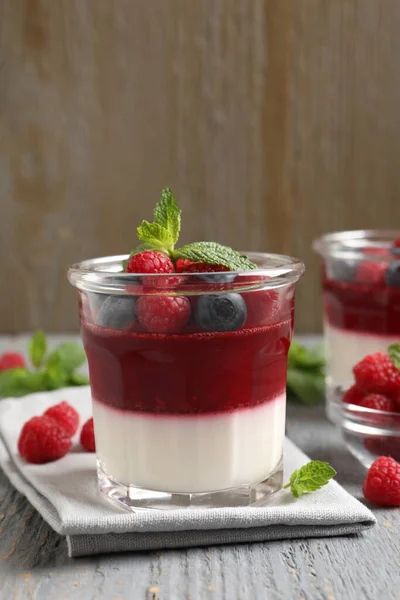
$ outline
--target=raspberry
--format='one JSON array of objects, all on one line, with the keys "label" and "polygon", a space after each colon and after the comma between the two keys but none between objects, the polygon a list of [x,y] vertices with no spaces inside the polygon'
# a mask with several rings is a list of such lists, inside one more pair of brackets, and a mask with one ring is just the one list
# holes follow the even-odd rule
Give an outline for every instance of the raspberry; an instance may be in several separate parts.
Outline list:
[{"label": "raspberry", "polygon": [[397,412],[397,403],[392,399],[388,397],[381,394],[369,394],[360,402],[360,406],[371,409],[378,410],[386,412]]},{"label": "raspberry", "polygon": [[62,426],[68,434],[72,437],[77,432],[79,424],[79,415],[75,409],[69,404],[65,401],[58,404],[51,407],[45,411],[44,415],[49,417],[55,420],[58,424]]},{"label": "raspberry", "polygon": [[366,395],[366,392],[360,388],[357,384],[352,385],[344,394],[342,400],[346,403],[356,405],[360,405]]},{"label": "raspberry", "polygon": [[391,396],[399,394],[400,388],[400,370],[396,368],[388,355],[380,352],[370,355],[368,355],[353,367],[353,371],[356,382],[359,386],[367,392],[374,393],[379,393]]},{"label": "raspberry", "polygon": [[224,272],[231,270],[223,265],[219,265],[209,264],[201,262],[195,262],[188,266],[186,272],[189,273],[203,273]]},{"label": "raspberry", "polygon": [[96,452],[95,442],[94,429],[93,418],[91,418],[83,425],[80,437],[80,442],[84,449],[88,452]]},{"label": "raspberry", "polygon": [[400,237],[399,237],[394,241],[393,246],[395,248],[400,248]]},{"label": "raspberry", "polygon": [[45,415],[31,418],[22,428],[18,442],[18,450],[20,454],[27,462],[35,464],[45,463],[53,461],[65,456],[72,446],[71,438],[62,426],[53,419]]},{"label": "raspberry", "polygon": [[175,271],[174,266],[170,258],[162,252],[156,251],[145,251],[131,257],[128,262],[126,271],[129,273],[172,273]]},{"label": "raspberry", "polygon": [[272,289],[268,291],[256,291],[243,293],[242,295],[246,302],[247,309],[246,327],[252,327],[263,326],[271,324],[277,321],[280,308],[280,302],[278,293]]},{"label": "raspberry", "polygon": [[26,367],[25,361],[23,357],[20,353],[14,352],[8,352],[10,353],[5,353],[0,356],[0,372],[11,369],[19,367]]},{"label": "raspberry", "polygon": [[186,297],[176,296],[141,296],[138,300],[136,306],[137,317],[141,325],[148,331],[155,333],[177,333],[181,331],[188,321],[190,317],[191,311],[190,301]]},{"label": "raspberry", "polygon": [[363,485],[363,493],[366,499],[375,504],[382,506],[400,506],[400,464],[396,462],[393,458],[383,456],[374,461],[369,470]]},{"label": "raspberry", "polygon": [[175,268],[177,273],[186,273],[188,268],[195,263],[189,260],[183,259],[178,259],[175,264]]},{"label": "raspberry", "polygon": [[355,276],[355,280],[360,283],[365,283],[378,285],[379,284],[384,284],[385,280],[385,272],[387,267],[387,263],[383,262],[368,261],[364,261],[359,264],[356,270]]}]

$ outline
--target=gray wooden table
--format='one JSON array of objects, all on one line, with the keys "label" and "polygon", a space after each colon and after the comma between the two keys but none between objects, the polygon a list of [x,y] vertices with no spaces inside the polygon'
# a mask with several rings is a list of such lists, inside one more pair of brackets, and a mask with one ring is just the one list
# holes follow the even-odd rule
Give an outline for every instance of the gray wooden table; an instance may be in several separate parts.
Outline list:
[{"label": "gray wooden table", "polygon": [[[363,535],[337,538],[283,541],[156,552],[107,555],[80,559],[68,559],[65,539],[55,534],[23,497],[13,489],[0,471],[0,600],[207,600],[383,600],[400,597],[400,509],[378,509],[374,511],[378,520],[376,527]],[[336,430],[325,418],[323,407],[288,406],[288,434],[310,457],[329,461],[338,472],[338,481],[360,500],[364,470],[346,450]],[[10,345],[10,338],[0,338],[0,352]],[[22,348],[27,341],[23,338],[13,341],[13,347]]]}]

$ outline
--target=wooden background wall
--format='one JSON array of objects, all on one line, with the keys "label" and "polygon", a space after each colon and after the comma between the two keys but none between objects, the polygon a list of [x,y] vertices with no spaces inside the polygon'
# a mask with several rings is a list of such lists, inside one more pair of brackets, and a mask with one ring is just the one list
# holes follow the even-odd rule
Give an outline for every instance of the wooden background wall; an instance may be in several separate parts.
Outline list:
[{"label": "wooden background wall", "polygon": [[291,253],[305,259],[309,271],[298,288],[297,331],[317,331],[321,325],[317,260],[311,250],[311,240],[322,232],[344,228],[386,227],[400,224],[400,0],[0,0],[0,332],[20,332],[41,326],[51,332],[77,329],[76,295],[64,276],[68,264],[78,259],[130,250],[139,218],[148,217],[162,187],[171,186],[184,209],[183,241],[213,239],[241,248]]}]

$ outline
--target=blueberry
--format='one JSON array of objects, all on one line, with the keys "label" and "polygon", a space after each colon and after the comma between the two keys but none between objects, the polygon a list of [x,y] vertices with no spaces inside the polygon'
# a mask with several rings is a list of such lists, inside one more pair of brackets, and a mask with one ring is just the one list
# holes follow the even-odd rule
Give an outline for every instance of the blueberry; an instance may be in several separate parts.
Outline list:
[{"label": "blueberry", "polygon": [[205,331],[233,331],[242,327],[246,320],[247,314],[246,303],[242,296],[238,294],[230,293],[232,294],[214,295],[206,295],[201,297],[196,304],[195,313],[196,321],[199,327]]},{"label": "blueberry", "polygon": [[93,292],[88,292],[89,303],[91,311],[95,313],[100,310],[101,307],[107,296],[106,294],[97,293]]},{"label": "blueberry", "polygon": [[202,280],[208,283],[227,283],[231,282],[235,279],[236,275],[235,273],[230,273],[208,273],[198,274],[197,277]]},{"label": "blueberry", "polygon": [[111,295],[104,300],[97,316],[97,324],[103,327],[114,329],[122,329],[128,326],[135,319],[135,310],[136,298],[132,296],[121,296]]},{"label": "blueberry", "polygon": [[390,263],[386,270],[385,275],[386,283],[391,287],[400,287],[400,261]]},{"label": "blueberry", "polygon": [[391,249],[391,253],[396,256],[400,256],[400,247],[394,247]]}]

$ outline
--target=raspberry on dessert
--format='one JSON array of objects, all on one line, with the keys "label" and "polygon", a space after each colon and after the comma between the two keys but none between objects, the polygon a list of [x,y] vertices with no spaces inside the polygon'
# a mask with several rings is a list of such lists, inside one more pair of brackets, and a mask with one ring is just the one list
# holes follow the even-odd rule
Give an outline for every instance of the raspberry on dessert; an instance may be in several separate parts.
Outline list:
[{"label": "raspberry on dessert", "polygon": [[45,411],[44,415],[49,417],[55,420],[58,424],[62,426],[68,434],[72,437],[77,432],[79,425],[79,414],[67,401],[63,401],[58,404],[51,407]]},{"label": "raspberry on dessert", "polygon": [[195,264],[194,262],[186,259],[178,259],[175,264],[175,269],[177,273],[187,273],[190,266]]},{"label": "raspberry on dessert", "polygon": [[399,393],[400,387],[400,370],[396,368],[388,355],[382,352],[378,352],[374,354],[368,355],[353,367],[353,371],[357,385],[367,392],[387,394],[391,396]]},{"label": "raspberry on dessert", "polygon": [[367,394],[361,401],[359,405],[363,407],[386,412],[397,412],[397,403],[393,399],[381,394]]},{"label": "raspberry on dessert", "polygon": [[386,262],[374,261],[362,261],[358,266],[356,270],[355,277],[355,281],[361,283],[374,284],[376,285],[385,283],[385,273],[388,266]]},{"label": "raspberry on dessert", "polygon": [[136,273],[140,274],[153,273],[172,273],[175,271],[174,266],[170,258],[162,252],[156,251],[144,251],[135,255],[134,255],[129,259],[126,270],[129,273]]},{"label": "raspberry on dessert", "polygon": [[368,472],[362,488],[365,498],[376,505],[385,506],[400,506],[400,464],[390,457],[382,456],[375,460]]},{"label": "raspberry on dessert", "polygon": [[10,352],[0,355],[0,372],[7,370],[16,368],[21,367],[26,367],[25,359],[20,353],[16,352]]},{"label": "raspberry on dessert", "polygon": [[346,403],[356,405],[360,405],[366,396],[366,392],[356,384],[354,384],[345,392],[343,396],[342,401]]},{"label": "raspberry on dessert", "polygon": [[272,289],[267,291],[256,291],[243,293],[242,295],[246,302],[247,308],[247,312],[246,327],[253,327],[269,325],[275,323],[277,320],[280,308],[280,302],[278,293]]},{"label": "raspberry on dessert", "polygon": [[80,442],[84,449],[88,452],[96,452],[95,442],[94,429],[93,418],[91,418],[83,425],[80,437]]},{"label": "raspberry on dessert", "polygon": [[137,317],[141,325],[148,331],[154,333],[179,333],[189,320],[191,313],[191,306],[188,298],[181,296],[165,296],[142,296],[138,299],[136,307]]},{"label": "raspberry on dessert", "polygon": [[396,248],[400,248],[400,237],[398,237],[393,243],[393,247]]},{"label": "raspberry on dessert", "polygon": [[50,462],[58,459],[66,455],[70,449],[72,444],[70,435],[65,430],[59,423],[49,416],[43,415],[43,416],[31,418],[22,428],[18,442],[18,450],[20,454],[27,462],[35,464]]}]

